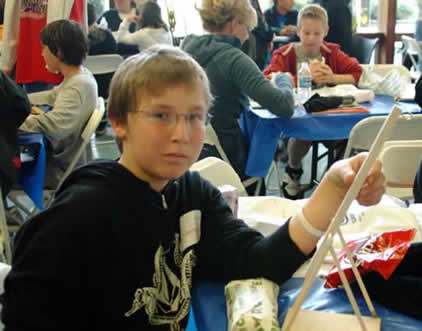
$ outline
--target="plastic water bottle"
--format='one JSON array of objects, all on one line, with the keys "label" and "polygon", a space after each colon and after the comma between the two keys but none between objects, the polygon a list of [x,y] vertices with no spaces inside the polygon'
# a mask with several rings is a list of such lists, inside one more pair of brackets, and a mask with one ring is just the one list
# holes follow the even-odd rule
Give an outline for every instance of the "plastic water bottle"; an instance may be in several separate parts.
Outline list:
[{"label": "plastic water bottle", "polygon": [[309,66],[307,62],[302,62],[298,72],[297,75],[297,91],[298,101],[302,104],[306,102],[312,95],[312,75]]}]

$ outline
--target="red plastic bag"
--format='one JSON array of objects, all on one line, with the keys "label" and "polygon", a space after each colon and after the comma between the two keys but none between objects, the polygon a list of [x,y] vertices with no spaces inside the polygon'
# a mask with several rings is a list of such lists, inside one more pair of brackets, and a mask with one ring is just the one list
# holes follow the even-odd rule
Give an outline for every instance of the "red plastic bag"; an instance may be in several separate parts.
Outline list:
[{"label": "red plastic bag", "polygon": [[[371,270],[377,272],[382,275],[384,279],[388,279],[402,260],[406,254],[410,245],[411,241],[416,233],[416,229],[408,229],[381,233],[383,234],[372,235],[347,242],[347,245],[351,251],[359,272],[362,275]],[[343,270],[349,282],[355,279],[351,265],[344,249],[338,255],[341,269]],[[335,288],[342,284],[337,267],[334,264],[326,278],[325,288]]]}]

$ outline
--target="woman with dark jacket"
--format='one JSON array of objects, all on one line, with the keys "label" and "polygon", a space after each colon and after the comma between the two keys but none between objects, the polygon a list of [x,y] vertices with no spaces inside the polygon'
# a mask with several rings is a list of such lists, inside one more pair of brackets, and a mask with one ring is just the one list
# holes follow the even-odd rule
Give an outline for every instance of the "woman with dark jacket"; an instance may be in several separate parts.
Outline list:
[{"label": "woman with dark jacket", "polygon": [[[246,178],[245,170],[248,156],[249,144],[238,123],[239,116],[249,108],[249,98],[251,98],[276,115],[286,119],[292,116],[294,108],[294,99],[291,80],[288,74],[280,74],[279,84],[273,85],[262,73],[255,63],[240,49],[242,44],[248,39],[249,31],[255,27],[257,19],[255,11],[248,0],[204,0],[199,10],[204,29],[211,33],[203,35],[190,35],[185,38],[181,48],[192,55],[206,71],[210,81],[213,95],[215,99],[210,110],[213,115],[211,123],[231,164],[242,180]],[[214,146],[205,144],[201,153],[200,158],[219,155]]]}]

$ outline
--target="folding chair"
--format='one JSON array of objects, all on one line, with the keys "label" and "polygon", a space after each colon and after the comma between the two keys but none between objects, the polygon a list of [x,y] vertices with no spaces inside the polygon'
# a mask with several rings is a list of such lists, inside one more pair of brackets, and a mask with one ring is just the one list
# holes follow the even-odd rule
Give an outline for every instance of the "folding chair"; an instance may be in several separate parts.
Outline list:
[{"label": "folding chair", "polygon": [[[81,134],[82,142],[68,167],[67,167],[56,188],[52,190],[44,190],[43,193],[45,194],[44,203],[43,202],[44,207],[48,207],[51,203],[54,197],[54,194],[61,185],[66,178],[75,167],[81,159],[82,164],[87,163],[87,147],[91,140],[91,138],[94,134],[104,114],[104,99],[100,97],[97,100],[97,104],[96,108],[92,113],[83,130]],[[20,190],[13,190],[9,193],[8,197],[13,203],[29,217],[39,212],[38,208],[34,207],[32,210],[28,210],[22,203],[18,201],[17,196],[23,194],[24,192]]]},{"label": "folding chair", "polygon": [[410,59],[412,63],[412,78],[416,80],[418,79],[421,73],[421,68],[420,61],[422,61],[422,50],[420,45],[417,40],[411,37],[404,35],[402,35],[402,42],[404,46],[405,50],[405,51],[409,56]]},{"label": "folding chair", "polygon": [[371,60],[372,55],[379,41],[379,38],[367,38],[354,34],[352,37],[352,52],[351,56],[356,57],[361,64],[369,64]]},{"label": "folding chair", "polygon": [[[95,55],[87,56],[84,62],[84,66],[93,74],[97,82],[98,88],[98,95],[104,98],[106,105],[109,94],[109,86],[114,73],[116,72],[119,66],[124,60],[122,56],[118,54],[103,54],[101,55]],[[106,116],[103,116],[102,125],[101,127],[105,129],[108,122]],[[105,141],[100,144],[108,144],[111,142]]]},{"label": "folding chair", "polygon": [[[351,131],[344,155],[344,159],[353,155],[361,151],[367,151],[370,147],[383,123],[387,116],[372,116],[364,119],[358,122]],[[415,115],[401,115],[389,139],[390,140],[422,140],[422,115],[417,114]]]},{"label": "folding chair", "polygon": [[[221,157],[226,163],[230,165],[230,162],[227,156],[222,147],[218,137],[215,131],[211,125],[212,124],[208,124],[206,128],[206,135],[204,143],[214,146],[215,146],[218,152]],[[260,194],[259,193],[264,180],[263,178],[255,177],[251,177],[241,182],[245,188],[249,187],[249,186],[256,183],[256,188],[254,194],[255,196]]]},{"label": "folding chair", "polygon": [[400,140],[398,141],[388,141],[385,143],[380,155],[380,160],[382,161],[384,173],[386,177],[386,193],[390,195],[394,196],[403,200],[409,200],[413,199],[413,184],[422,154],[422,140]]},{"label": "folding chair", "polygon": [[226,162],[216,157],[208,157],[194,163],[191,167],[190,170],[199,172],[201,176],[211,182],[216,187],[224,185],[230,185],[234,187],[238,190],[240,196],[247,196],[246,190],[241,181],[238,175],[230,165]]},{"label": "folding chair", "polygon": [[97,75],[110,73],[114,73],[120,65],[124,60],[122,56],[118,54],[104,54],[100,55],[95,55],[87,56],[83,64],[88,70],[90,70],[93,75]]}]

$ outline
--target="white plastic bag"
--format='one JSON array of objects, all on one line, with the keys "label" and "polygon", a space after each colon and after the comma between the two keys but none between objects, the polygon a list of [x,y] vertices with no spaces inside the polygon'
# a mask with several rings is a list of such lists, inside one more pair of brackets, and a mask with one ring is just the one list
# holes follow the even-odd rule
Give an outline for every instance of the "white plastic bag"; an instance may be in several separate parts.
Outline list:
[{"label": "white plastic bag", "polygon": [[367,89],[371,89],[377,94],[389,95],[395,97],[400,97],[401,90],[405,88],[406,82],[401,79],[401,74],[397,69],[393,69],[388,72],[384,77],[376,73],[373,67],[369,66],[370,67],[365,67],[361,75],[358,85],[359,88]]}]

